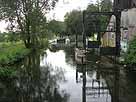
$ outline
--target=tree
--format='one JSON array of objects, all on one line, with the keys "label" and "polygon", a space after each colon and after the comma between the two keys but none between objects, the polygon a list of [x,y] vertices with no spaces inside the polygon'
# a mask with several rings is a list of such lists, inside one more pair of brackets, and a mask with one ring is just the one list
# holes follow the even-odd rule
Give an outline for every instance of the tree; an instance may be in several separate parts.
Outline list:
[{"label": "tree", "polygon": [[91,12],[98,12],[99,11],[99,7],[97,5],[91,4],[89,5],[88,6],[86,10],[85,9],[84,17],[85,31],[86,35],[91,35],[92,36],[94,32],[92,31],[96,31],[99,25],[100,24],[96,24],[99,22],[99,17],[94,15],[91,15]]},{"label": "tree", "polygon": [[87,35],[91,35],[91,37],[94,33],[95,32],[100,31],[98,30],[103,31],[106,29],[110,19],[110,16],[100,15],[91,15],[91,12],[110,12],[112,9],[112,4],[111,0],[101,0],[99,3],[98,0],[96,4],[92,4],[88,5],[87,9],[85,11],[85,31]]},{"label": "tree", "polygon": [[71,12],[66,14],[65,17],[66,28],[66,32],[69,34],[74,34],[81,35],[82,33],[82,15],[81,11],[75,10],[74,10]]},{"label": "tree", "polygon": [[65,31],[65,23],[60,21],[52,20],[48,23],[47,28],[47,29],[53,33],[57,36],[59,36],[64,35]]},{"label": "tree", "polygon": [[110,0],[101,0],[101,4],[100,5],[101,11],[106,11],[104,12],[108,11],[106,12],[112,11],[112,1]]},{"label": "tree", "polygon": [[0,19],[8,20],[11,24],[11,30],[16,30],[20,31],[23,40],[27,48],[32,47],[38,44],[39,40],[39,36],[42,32],[43,34],[43,29],[45,25],[46,19],[45,15],[49,10],[53,8],[58,0],[0,0]]}]

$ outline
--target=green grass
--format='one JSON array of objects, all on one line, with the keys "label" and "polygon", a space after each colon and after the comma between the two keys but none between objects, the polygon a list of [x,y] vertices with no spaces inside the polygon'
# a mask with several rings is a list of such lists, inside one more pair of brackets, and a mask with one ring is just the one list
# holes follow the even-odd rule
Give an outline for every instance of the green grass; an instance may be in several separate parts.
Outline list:
[{"label": "green grass", "polygon": [[25,47],[23,43],[22,42],[12,43],[8,42],[10,43],[0,43],[0,64],[3,65],[11,64],[15,62],[16,61],[17,61],[22,58],[30,52],[30,50],[26,48]]}]

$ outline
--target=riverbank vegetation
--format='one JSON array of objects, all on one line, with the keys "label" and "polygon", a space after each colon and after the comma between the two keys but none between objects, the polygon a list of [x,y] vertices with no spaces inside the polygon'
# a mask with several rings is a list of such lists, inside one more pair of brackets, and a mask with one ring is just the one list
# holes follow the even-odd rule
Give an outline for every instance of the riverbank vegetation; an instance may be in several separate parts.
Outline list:
[{"label": "riverbank vegetation", "polygon": [[26,1],[18,0],[10,0],[12,1],[6,0],[0,0],[0,19],[8,21],[10,24],[9,28],[7,29],[10,31],[15,32],[15,31],[20,33],[20,36],[25,45],[26,48],[34,48],[38,45],[39,45],[41,38],[45,37],[47,34],[47,28],[46,30],[47,20],[45,14],[55,7],[55,3],[56,4],[58,0],[24,0]]},{"label": "riverbank vegetation", "polygon": [[17,41],[19,42],[0,42],[0,79],[3,79],[4,81],[4,78],[13,78],[16,74],[16,67],[15,69],[13,65],[16,64],[14,63],[20,61],[27,55],[31,52],[31,49],[26,48],[23,42],[19,41],[21,42]]},{"label": "riverbank vegetation", "polygon": [[128,50],[125,56],[125,63],[131,65],[135,65],[136,63],[136,37],[133,37],[135,38],[131,41],[130,41]]},{"label": "riverbank vegetation", "polygon": [[21,42],[14,42],[16,43],[8,42],[2,42],[4,43],[0,43],[0,64],[3,65],[8,65],[12,64],[20,59],[21,59],[30,52],[30,49],[27,49],[23,43]]},{"label": "riverbank vegetation", "polygon": [[1,80],[5,80],[5,78],[6,78],[10,79],[11,77],[11,79],[16,76],[17,70],[18,69],[11,67],[13,68],[9,67],[0,67],[0,78]]},{"label": "riverbank vegetation", "polygon": [[4,20],[7,22],[8,22],[7,32],[1,33],[0,34],[0,66],[6,65],[5,66],[12,64],[22,58],[26,55],[32,50],[47,48],[48,44],[48,39],[51,36],[50,31],[47,27],[48,26],[47,21],[45,14],[55,7],[55,3],[56,4],[58,0],[27,0],[23,1],[17,0],[10,0],[12,1],[6,0],[0,0],[0,20]]},{"label": "riverbank vegetation", "polygon": [[0,78],[3,77],[10,77],[15,75],[16,69],[11,66],[12,65],[24,58],[27,55],[32,51],[36,50],[40,50],[48,47],[48,38],[50,38],[53,36],[51,31],[47,28],[48,24],[45,14],[55,7],[55,3],[56,4],[58,0],[22,0],[10,0],[12,1],[6,0],[0,0],[0,21],[3,20],[6,22],[8,22],[7,31],[7,32],[0,33]]}]

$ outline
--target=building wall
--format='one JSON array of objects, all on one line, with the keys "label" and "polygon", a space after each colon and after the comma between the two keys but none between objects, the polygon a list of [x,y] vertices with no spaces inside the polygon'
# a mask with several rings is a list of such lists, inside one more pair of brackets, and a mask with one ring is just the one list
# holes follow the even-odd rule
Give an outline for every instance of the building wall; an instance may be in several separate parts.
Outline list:
[{"label": "building wall", "polygon": [[[123,28],[127,28],[128,30],[128,39],[129,41],[133,39],[133,38],[136,34],[136,8],[132,8],[134,9],[128,9],[130,10],[124,11],[122,12],[121,21],[121,25]],[[122,38],[124,34],[124,33],[123,29],[122,32]]]},{"label": "building wall", "polygon": [[114,9],[118,9],[122,10],[126,9],[135,8],[136,6],[136,0],[114,0]]},{"label": "building wall", "polygon": [[136,0],[130,0],[132,1],[131,4],[130,8],[136,8]]},{"label": "building wall", "polygon": [[[127,51],[128,45],[128,44],[134,37],[135,35],[136,37],[136,8],[131,8],[133,9],[130,9],[122,11],[121,20],[121,50],[123,53]],[[102,46],[105,47],[109,46],[110,47],[115,47],[115,37],[116,39],[115,33],[107,33],[109,32],[105,33],[102,37]],[[116,18],[113,16],[112,16],[109,24],[107,28],[108,29],[110,30],[112,28],[113,30],[116,23]]]},{"label": "building wall", "polygon": [[[113,32],[108,32],[104,33],[101,40],[102,42],[102,47],[115,47],[115,33]],[[115,30],[115,24],[116,22],[115,23],[115,19],[116,21],[115,16],[112,16],[110,20],[109,24],[107,28],[108,31]]]}]

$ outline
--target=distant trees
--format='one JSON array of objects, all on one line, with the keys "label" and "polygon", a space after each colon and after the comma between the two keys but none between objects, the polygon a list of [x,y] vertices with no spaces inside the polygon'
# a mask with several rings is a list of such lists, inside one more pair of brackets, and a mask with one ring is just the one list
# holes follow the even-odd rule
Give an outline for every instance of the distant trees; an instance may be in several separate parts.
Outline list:
[{"label": "distant trees", "polygon": [[87,9],[85,11],[85,28],[86,34],[91,35],[93,35],[93,31],[102,31],[106,29],[110,19],[110,16],[100,15],[91,15],[91,12],[108,12],[112,11],[112,1],[110,0],[100,0],[100,2],[97,1],[97,4],[92,4],[88,5]]},{"label": "distant trees", "polygon": [[113,0],[101,0],[100,5],[100,10],[103,11],[108,11],[106,12],[112,11],[113,6],[112,1]]},{"label": "distant trees", "polygon": [[52,33],[57,36],[61,36],[65,35],[65,31],[66,27],[65,28],[65,23],[61,21],[52,20],[50,21],[49,22],[47,25],[48,32],[49,30],[51,34]]},{"label": "distant trees", "polygon": [[45,14],[51,9],[53,8],[58,0],[0,0],[0,19],[3,19],[8,21],[12,24],[11,25],[10,27],[12,31],[19,31],[21,34],[21,36],[27,48],[32,47],[38,44],[39,40],[40,40],[39,35],[44,33],[46,31],[44,31],[46,20]]},{"label": "distant trees", "polygon": [[[108,12],[112,10],[112,1],[110,0],[100,0],[100,2],[95,3],[97,4],[92,4],[88,5],[87,9],[83,11],[85,12],[84,16],[85,32],[85,33],[89,35],[93,35],[93,32],[91,31],[98,31],[99,28],[99,30],[102,29],[106,29],[108,21],[109,21],[110,17],[99,15],[95,16],[97,15],[90,15],[92,11],[93,12]],[[83,16],[83,12],[78,10],[74,10],[71,12],[66,14],[65,16],[66,32],[70,34],[77,34],[81,35],[83,30],[82,28]]]},{"label": "distant trees", "polygon": [[7,32],[2,32],[4,33],[0,33],[0,42],[13,42],[21,40],[20,39],[20,34],[19,33],[11,32],[5,33]]},{"label": "distant trees", "polygon": [[97,24],[101,21],[100,20],[99,16],[91,15],[90,16],[91,12],[98,12],[99,10],[99,6],[94,4],[90,4],[90,6],[89,4],[87,8],[84,12],[84,17],[85,31],[86,35],[93,35],[94,32],[92,32],[98,30],[98,26],[100,26],[100,24]]},{"label": "distant trees", "polygon": [[72,35],[73,34],[77,34],[81,35],[82,33],[82,12],[77,10],[73,10],[72,12],[66,14],[65,17],[66,31],[68,34]]}]

